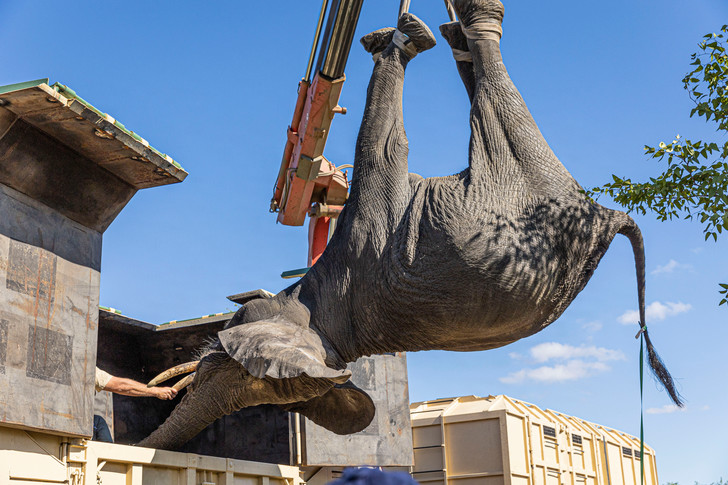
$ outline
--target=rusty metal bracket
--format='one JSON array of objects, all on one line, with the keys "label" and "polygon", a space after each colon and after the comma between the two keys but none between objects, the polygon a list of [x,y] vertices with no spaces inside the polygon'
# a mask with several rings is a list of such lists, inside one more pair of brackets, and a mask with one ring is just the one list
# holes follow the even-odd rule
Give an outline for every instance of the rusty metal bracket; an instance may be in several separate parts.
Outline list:
[{"label": "rusty metal bracket", "polygon": [[318,178],[318,177],[321,172],[321,166],[324,159],[322,155],[313,159],[305,155],[302,155],[299,160],[295,173],[298,178],[308,181],[312,181]]}]

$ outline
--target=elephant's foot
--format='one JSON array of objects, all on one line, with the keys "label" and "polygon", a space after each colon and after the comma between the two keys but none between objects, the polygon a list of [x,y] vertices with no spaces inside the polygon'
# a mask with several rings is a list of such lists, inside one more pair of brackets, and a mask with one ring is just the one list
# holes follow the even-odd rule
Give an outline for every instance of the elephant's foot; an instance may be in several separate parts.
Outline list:
[{"label": "elephant's foot", "polygon": [[392,41],[396,29],[389,27],[374,31],[362,37],[360,41],[366,51],[372,55],[375,62],[380,57],[381,53]]},{"label": "elephant's foot", "polygon": [[454,0],[454,6],[455,10],[460,20],[463,32],[467,38],[474,40],[493,40],[498,41],[502,34],[501,26],[504,14],[504,8],[502,3],[498,0]]},{"label": "elephant's foot", "polygon": [[389,45],[393,45],[401,50],[411,59],[419,53],[432,48],[436,45],[436,39],[428,27],[419,18],[412,14],[408,13],[404,13],[399,19],[397,29],[391,28],[385,28],[374,31],[362,37],[360,41],[367,52],[371,53],[375,62],[379,59],[383,52]]},{"label": "elephant's foot", "polygon": [[396,31],[392,41],[411,59],[418,53],[423,52],[432,48],[436,45],[436,40],[431,31],[423,21],[413,14],[409,13],[405,13],[400,16],[397,26],[397,32],[405,35],[398,35]]},{"label": "elephant's foot", "polygon": [[464,35],[459,21],[444,23],[439,28],[441,33],[451,47],[455,61],[472,62],[472,55],[469,51],[469,47],[467,41],[467,37]]}]

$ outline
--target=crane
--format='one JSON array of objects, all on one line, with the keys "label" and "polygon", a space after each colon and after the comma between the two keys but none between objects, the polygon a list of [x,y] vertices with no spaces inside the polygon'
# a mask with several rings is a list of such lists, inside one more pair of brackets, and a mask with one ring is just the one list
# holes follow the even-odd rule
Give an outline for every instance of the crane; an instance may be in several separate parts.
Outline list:
[{"label": "crane", "polygon": [[[306,268],[284,272],[281,277],[288,278],[302,276],[321,256],[335,227],[335,222],[342,210],[348,196],[349,182],[343,170],[353,165],[336,166],[323,155],[334,114],[346,114],[346,109],[338,104],[345,77],[344,71],[348,58],[362,6],[364,0],[323,0],[305,75],[298,85],[298,93],[291,124],[287,128],[285,147],[269,209],[277,215],[277,222],[285,225],[301,226],[309,216],[308,253],[308,264]],[[398,17],[409,9],[410,0],[400,0]],[[456,18],[449,0],[444,0],[452,21]]]},{"label": "crane", "polygon": [[[337,105],[345,79],[344,71],[361,10],[363,0],[323,0],[312,47],[305,75],[298,85],[298,94],[291,123],[287,130],[287,138],[270,208],[271,212],[277,212],[277,221],[285,225],[302,226],[309,215],[309,236],[308,267],[314,265],[325,248],[336,219],[342,210],[348,194],[349,183],[342,167],[337,167],[323,155],[332,120],[335,114],[346,114],[346,109]],[[285,273],[284,277],[300,276],[306,269]],[[328,15],[324,30],[323,26],[328,6]],[[314,75],[314,60],[318,50]]]}]

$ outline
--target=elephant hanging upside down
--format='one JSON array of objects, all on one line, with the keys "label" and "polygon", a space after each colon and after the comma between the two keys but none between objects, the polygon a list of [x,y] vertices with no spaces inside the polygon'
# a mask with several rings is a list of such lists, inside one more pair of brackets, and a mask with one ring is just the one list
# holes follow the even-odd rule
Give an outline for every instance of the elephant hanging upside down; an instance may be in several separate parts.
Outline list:
[{"label": "elephant hanging upside down", "polygon": [[[408,146],[403,124],[402,93],[406,65],[418,54],[435,46],[433,34],[415,15],[403,14],[396,29],[382,29],[363,37],[362,44],[376,58],[357,144],[350,196],[335,233],[322,257],[301,280],[270,299],[255,300],[243,305],[219,336],[219,340],[201,360],[187,394],[165,423],[139,445],[171,449],[181,446],[214,420],[248,406],[268,403],[299,412],[336,433],[347,434],[363,430],[374,417],[374,406],[369,396],[349,382],[345,364],[367,354],[438,349],[464,351],[498,348],[539,331],[558,318],[587,283],[617,232],[629,237],[636,261],[640,318],[644,326],[644,247],[639,229],[628,215],[588,202],[575,181],[549,148],[503,65],[499,44],[504,6],[497,0],[455,0],[454,6],[461,22],[442,25],[441,30],[456,55],[457,65],[472,104],[470,123],[472,132],[468,168],[455,175],[426,179],[408,172]],[[650,365],[676,403],[681,403],[672,381],[646,335]]]}]

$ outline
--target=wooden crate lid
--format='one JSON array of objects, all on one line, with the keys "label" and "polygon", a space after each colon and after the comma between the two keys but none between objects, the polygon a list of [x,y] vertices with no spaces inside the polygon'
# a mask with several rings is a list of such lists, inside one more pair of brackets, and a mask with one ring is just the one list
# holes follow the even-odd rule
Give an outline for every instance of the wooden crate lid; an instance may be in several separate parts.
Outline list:
[{"label": "wooden crate lid", "polygon": [[48,85],[48,78],[0,87],[0,106],[95,163],[112,173],[136,189],[154,187],[183,181],[188,174],[180,165],[169,156],[152,147],[147,141],[108,114],[102,112],[76,94],[71,88],[59,83]]}]

